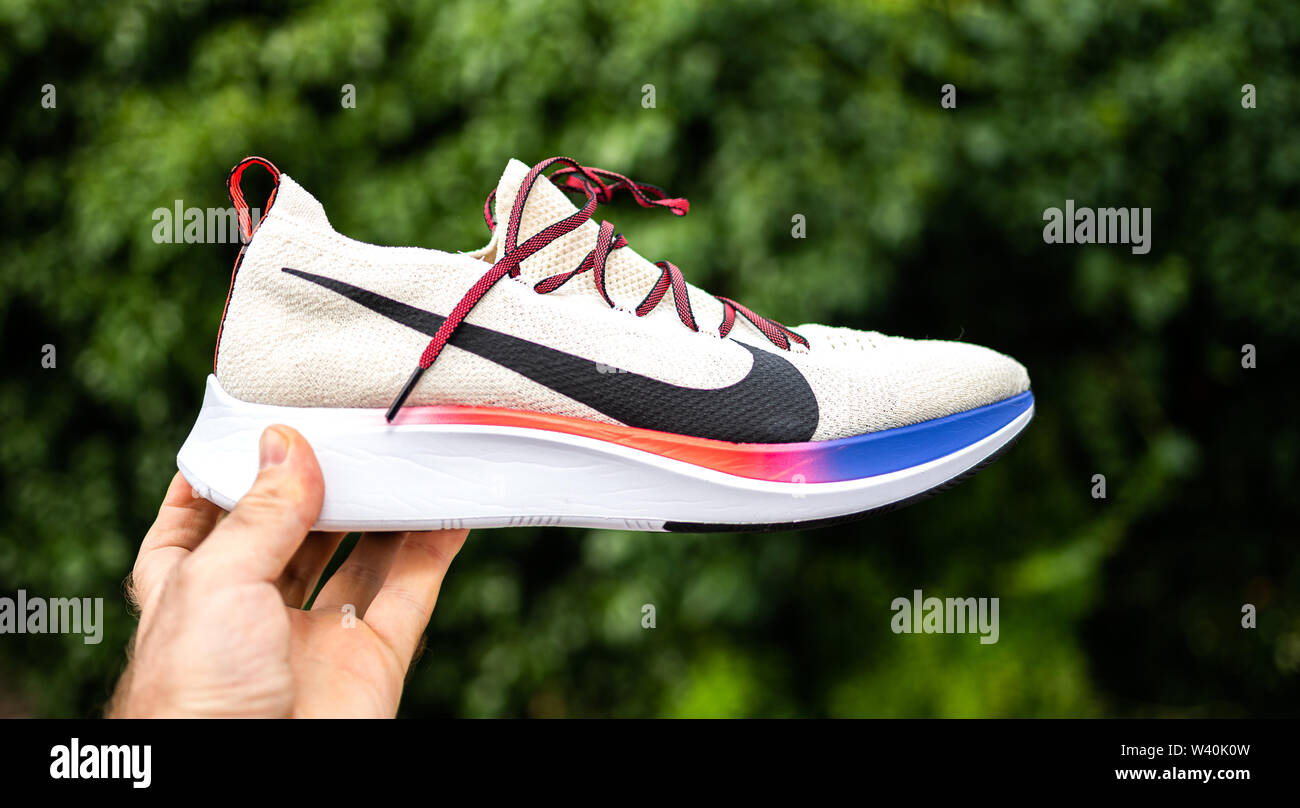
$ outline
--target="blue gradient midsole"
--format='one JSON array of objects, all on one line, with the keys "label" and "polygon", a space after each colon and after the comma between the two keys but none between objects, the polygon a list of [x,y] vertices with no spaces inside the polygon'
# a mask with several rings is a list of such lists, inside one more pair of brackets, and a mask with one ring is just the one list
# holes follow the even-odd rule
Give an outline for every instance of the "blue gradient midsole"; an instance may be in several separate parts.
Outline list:
[{"label": "blue gradient midsole", "polygon": [[805,482],[834,482],[865,478],[912,468],[948,455],[990,436],[1032,408],[1034,403],[1032,392],[1028,391],[1005,400],[952,415],[907,426],[836,440],[802,444],[793,454],[806,452],[810,455],[797,464]]}]

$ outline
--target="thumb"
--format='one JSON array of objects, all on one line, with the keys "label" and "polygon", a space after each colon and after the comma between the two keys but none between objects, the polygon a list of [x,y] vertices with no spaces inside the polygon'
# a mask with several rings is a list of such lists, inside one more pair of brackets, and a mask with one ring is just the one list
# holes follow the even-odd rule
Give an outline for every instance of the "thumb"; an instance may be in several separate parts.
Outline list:
[{"label": "thumb", "polygon": [[193,555],[193,560],[211,568],[218,568],[227,579],[274,581],[282,572],[319,516],[324,497],[324,482],[314,451],[302,435],[290,427],[275,424],[264,431],[259,442],[259,473],[252,487]]}]

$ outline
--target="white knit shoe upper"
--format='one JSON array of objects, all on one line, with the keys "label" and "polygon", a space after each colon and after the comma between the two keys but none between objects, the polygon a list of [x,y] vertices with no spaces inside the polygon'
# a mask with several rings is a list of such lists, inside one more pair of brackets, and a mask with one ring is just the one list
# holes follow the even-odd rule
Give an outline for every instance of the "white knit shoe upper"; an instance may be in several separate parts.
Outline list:
[{"label": "white knit shoe upper", "polygon": [[[596,241],[597,223],[589,222],[522,262],[519,278],[503,277],[474,308],[464,322],[591,361],[592,374],[628,372],[686,388],[719,388],[738,383],[751,371],[756,355],[744,345],[779,356],[801,372],[817,401],[817,422],[811,440],[835,439],[917,423],[1001,401],[1030,389],[1026,368],[1003,354],[968,343],[906,339],[813,324],[795,328],[810,344],[781,350],[741,316],[725,339],[717,336],[724,309],[714,296],[691,286],[689,296],[699,332],[688,329],[668,300],[643,317],[632,312],[660,276],[660,269],[627,246],[609,254],[605,287],[616,308],[607,305],[588,271],[548,295],[532,288],[541,279],[576,269]],[[247,248],[236,273],[218,345],[216,376],[226,393],[249,402],[300,407],[386,408],[404,385],[430,337],[303,276],[326,278],[432,314],[446,316],[498,257],[500,226],[487,246],[470,254],[365,244],[334,232],[320,203],[288,176],[281,174],[276,198]],[[615,418],[514,370],[458,347],[454,339],[420,380],[406,405],[462,405],[517,409],[619,424]],[[564,191],[544,179],[534,185],[521,219],[520,241],[577,210]],[[496,221],[508,219],[527,166],[512,160],[502,176],[495,198]],[[688,275],[690,257],[680,257]]]}]

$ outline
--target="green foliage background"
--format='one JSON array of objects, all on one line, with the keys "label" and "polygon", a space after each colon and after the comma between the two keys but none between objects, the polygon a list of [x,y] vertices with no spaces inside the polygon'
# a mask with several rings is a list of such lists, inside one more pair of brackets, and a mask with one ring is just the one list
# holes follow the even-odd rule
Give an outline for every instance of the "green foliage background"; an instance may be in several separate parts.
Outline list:
[{"label": "green foliage background", "polygon": [[[485,239],[480,205],[511,155],[531,163],[559,152],[660,185],[694,203],[684,220],[617,205],[602,210],[647,257],[673,259],[693,281],[790,324],[820,321],[918,337],[964,338],[1010,353],[1029,366],[1040,410],[1024,441],[982,475],[943,496],[876,520],[801,534],[688,536],[548,529],[477,532],[453,567],[402,708],[403,715],[833,716],[1264,715],[1300,714],[1300,564],[1295,553],[1300,450],[1294,361],[1300,324],[1300,80],[1300,6],[1282,0],[1199,2],[587,2],[295,2],[274,13],[246,4],[0,0],[2,251],[0,266],[0,592],[106,597],[109,631],[98,647],[70,638],[0,636],[0,711],[16,714],[89,715],[103,708],[133,625],[119,588],[165,488],[202,393],[235,247],[152,243],[154,208],[224,206],[226,171],[247,153],[268,156],[322,200],[338,230],[365,241],[470,250]],[[889,602],[918,588],[927,594],[1001,597],[1001,640],[891,634]],[[1153,250],[1138,257],[1123,247],[1044,245],[1042,211],[1065,203],[1153,208]],[[1242,603],[1258,607],[1258,629],[1240,627]],[[939,107],[944,83],[957,85],[958,109]],[[1257,346],[1258,369],[1241,368],[1242,344]],[[643,603],[657,606],[657,629],[640,628]],[[1089,496],[1095,473],[1107,475],[1108,499]],[[356,85],[357,109],[340,107],[341,85]],[[790,238],[793,214],[807,216],[807,239]],[[57,346],[57,369],[40,367],[42,345]],[[1244,83],[1257,87],[1258,108],[1242,109]],[[57,108],[41,108],[44,84],[56,85]],[[656,108],[640,105],[646,83],[656,85]]]}]

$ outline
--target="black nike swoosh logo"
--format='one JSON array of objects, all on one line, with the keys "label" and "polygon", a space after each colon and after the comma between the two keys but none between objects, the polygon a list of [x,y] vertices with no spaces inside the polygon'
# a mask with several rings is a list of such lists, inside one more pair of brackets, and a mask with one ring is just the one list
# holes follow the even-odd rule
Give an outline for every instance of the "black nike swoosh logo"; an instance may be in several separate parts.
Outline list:
[{"label": "black nike swoosh logo", "polygon": [[[627,425],[691,436],[745,443],[800,442],[810,440],[818,424],[819,410],[815,396],[803,374],[790,361],[742,342],[735,342],[753,354],[753,364],[747,376],[728,387],[705,389],[678,386],[627,371],[599,373],[596,362],[463,321],[448,343],[502,366]],[[446,318],[332,278],[285,267],[283,271],[333,291],[387,318],[431,336]]]}]

